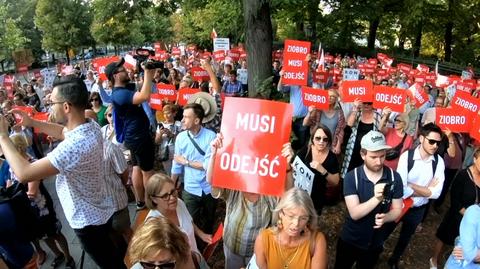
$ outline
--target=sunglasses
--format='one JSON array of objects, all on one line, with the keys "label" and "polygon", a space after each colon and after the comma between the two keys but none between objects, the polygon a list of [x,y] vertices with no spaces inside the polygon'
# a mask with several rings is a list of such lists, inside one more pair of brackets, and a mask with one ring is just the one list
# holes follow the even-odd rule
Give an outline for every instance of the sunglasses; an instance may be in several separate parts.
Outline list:
[{"label": "sunglasses", "polygon": [[365,102],[362,104],[367,105],[373,105],[373,102]]},{"label": "sunglasses", "polygon": [[329,142],[329,138],[327,137],[314,137],[314,140],[319,143],[322,142],[328,143]]},{"label": "sunglasses", "polygon": [[170,198],[171,197],[177,198],[178,192],[177,194],[177,190],[172,190],[171,192],[167,193],[166,193],[162,195],[156,196],[158,195],[152,195],[152,197],[159,198],[163,200],[168,201]]},{"label": "sunglasses", "polygon": [[442,141],[435,140],[433,139],[425,138],[428,142],[431,146],[432,145],[437,144],[438,147]]},{"label": "sunglasses", "polygon": [[108,117],[112,117],[112,113],[108,113],[107,116]]},{"label": "sunglasses", "polygon": [[90,100],[91,102],[95,101],[99,101],[99,98],[93,98]]},{"label": "sunglasses", "polygon": [[140,262],[140,265],[145,269],[174,269],[176,264],[176,262],[174,261],[172,262],[170,262],[158,265],[153,263],[144,262]]}]

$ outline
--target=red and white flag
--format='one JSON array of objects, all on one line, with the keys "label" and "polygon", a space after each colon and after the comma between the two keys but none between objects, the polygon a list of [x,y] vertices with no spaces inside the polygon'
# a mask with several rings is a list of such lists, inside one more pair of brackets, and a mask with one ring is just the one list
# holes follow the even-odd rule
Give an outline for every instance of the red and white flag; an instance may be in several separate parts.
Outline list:
[{"label": "red and white flag", "polygon": [[212,28],[212,31],[210,36],[212,40],[216,38],[217,38],[217,34],[214,28]]}]

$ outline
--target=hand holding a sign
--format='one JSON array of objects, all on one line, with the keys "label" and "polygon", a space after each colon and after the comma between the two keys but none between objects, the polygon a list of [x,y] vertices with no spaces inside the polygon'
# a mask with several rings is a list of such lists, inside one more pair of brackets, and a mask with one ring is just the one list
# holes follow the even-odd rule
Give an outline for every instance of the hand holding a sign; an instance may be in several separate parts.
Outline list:
[{"label": "hand holding a sign", "polygon": [[223,147],[223,137],[222,133],[218,133],[215,139],[211,142],[210,146],[211,146],[212,155],[215,155],[218,149],[219,149]]},{"label": "hand holding a sign", "polygon": [[290,167],[290,164],[294,156],[294,153],[292,148],[291,147],[291,143],[286,143],[285,145],[284,143],[282,150],[281,155],[286,158],[287,162],[287,166]]},{"label": "hand holding a sign", "polygon": [[208,244],[211,244],[212,242],[212,236],[211,234],[207,234],[202,231],[195,225],[194,226],[195,230],[195,234],[203,241]]}]

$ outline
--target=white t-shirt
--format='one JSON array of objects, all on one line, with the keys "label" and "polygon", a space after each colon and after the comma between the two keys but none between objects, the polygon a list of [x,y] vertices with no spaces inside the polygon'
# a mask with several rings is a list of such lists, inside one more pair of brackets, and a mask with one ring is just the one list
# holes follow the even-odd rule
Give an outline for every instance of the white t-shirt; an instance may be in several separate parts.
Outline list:
[{"label": "white t-shirt", "polygon": [[[197,246],[195,239],[193,223],[193,220],[186,207],[185,203],[181,199],[177,199],[177,207],[176,207],[178,219],[180,226],[179,225],[180,230],[184,232],[187,235],[192,252],[193,251],[199,252]],[[157,210],[150,210],[145,220],[151,217],[155,217],[164,216]]]},{"label": "white t-shirt", "polygon": [[112,198],[107,195],[107,184],[105,180],[105,175],[103,155],[103,142],[99,125],[93,121],[89,121],[65,133],[65,139],[51,152],[46,156],[51,163],[59,172],[56,179],[56,190],[67,220],[73,229],[80,229],[89,225],[101,225],[106,223],[113,214],[115,210],[113,203]]}]

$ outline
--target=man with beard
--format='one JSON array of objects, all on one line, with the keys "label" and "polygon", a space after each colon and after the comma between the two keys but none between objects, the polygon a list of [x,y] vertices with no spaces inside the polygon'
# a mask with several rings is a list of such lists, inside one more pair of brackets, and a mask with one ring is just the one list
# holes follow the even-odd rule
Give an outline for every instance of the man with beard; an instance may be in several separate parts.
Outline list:
[{"label": "man with beard", "polygon": [[125,61],[123,58],[118,62],[110,63],[105,69],[105,73],[110,81],[113,85],[112,94],[112,101],[114,108],[114,126],[118,143],[124,142],[126,148],[130,150],[133,168],[132,175],[132,180],[137,202],[137,210],[145,208],[145,187],[148,180],[153,174],[154,154],[154,148],[153,135],[150,130],[150,122],[142,103],[148,101],[150,97],[153,77],[156,69],[144,69],[144,79],[142,87],[140,91],[135,91],[135,85],[129,83],[130,81],[127,71],[123,65]]},{"label": "man with beard", "polygon": [[348,172],[344,179],[344,196],[348,211],[337,246],[335,269],[344,269],[351,268],[356,262],[356,268],[361,269],[374,268],[379,256],[383,250],[383,244],[385,240],[384,224],[393,221],[398,218],[401,212],[403,191],[402,180],[399,174],[384,165],[386,150],[392,148],[386,144],[385,138],[382,133],[375,131],[370,131],[361,139],[361,154],[364,164]]},{"label": "man with beard", "polygon": [[[430,199],[437,199],[441,193],[445,177],[444,172],[445,167],[443,159],[436,153],[442,140],[442,130],[436,125],[432,123],[428,123],[421,128],[420,133],[420,144],[417,148],[405,152],[400,156],[397,171],[402,177],[404,189],[404,198],[413,198],[413,205],[400,220],[403,224],[398,241],[392,254],[388,261],[389,268],[395,269],[399,268],[398,263],[409,242],[417,227],[421,222]],[[395,229],[396,223],[388,224],[387,231],[387,235],[391,233]]]},{"label": "man with beard", "polygon": [[92,258],[100,268],[126,268],[123,262],[123,258],[115,247],[109,235],[112,229],[112,222],[111,218],[115,210],[111,198],[107,194],[107,187],[103,165],[103,147],[100,126],[96,122],[85,119],[85,110],[88,105],[88,91],[83,81],[76,77],[67,76],[59,78],[54,82],[50,102],[52,116],[61,124],[43,122],[35,120],[29,117],[26,112],[19,110],[12,110],[22,118],[20,122],[23,126],[35,128],[50,136],[63,141],[45,157],[31,163],[20,155],[8,135],[8,123],[4,116],[0,116],[0,145],[11,168],[21,183],[41,180],[56,175],[56,190],[66,218],[79,240],[83,248]]}]

